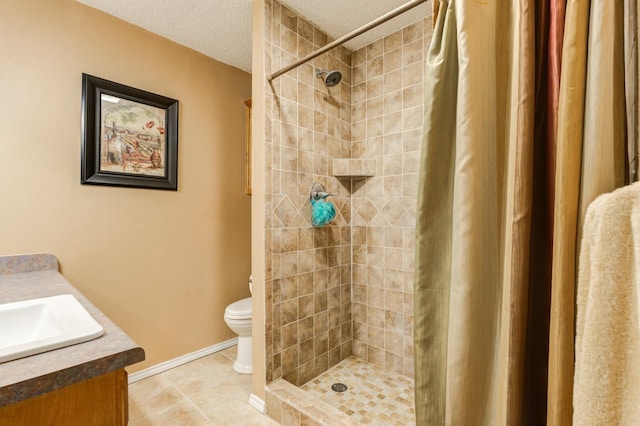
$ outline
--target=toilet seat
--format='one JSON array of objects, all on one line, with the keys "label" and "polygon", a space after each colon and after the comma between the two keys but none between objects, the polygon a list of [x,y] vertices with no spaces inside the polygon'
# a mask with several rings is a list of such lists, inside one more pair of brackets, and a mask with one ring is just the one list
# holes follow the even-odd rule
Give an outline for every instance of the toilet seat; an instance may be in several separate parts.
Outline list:
[{"label": "toilet seat", "polygon": [[226,307],[224,317],[233,320],[251,320],[252,316],[251,297],[234,302]]}]

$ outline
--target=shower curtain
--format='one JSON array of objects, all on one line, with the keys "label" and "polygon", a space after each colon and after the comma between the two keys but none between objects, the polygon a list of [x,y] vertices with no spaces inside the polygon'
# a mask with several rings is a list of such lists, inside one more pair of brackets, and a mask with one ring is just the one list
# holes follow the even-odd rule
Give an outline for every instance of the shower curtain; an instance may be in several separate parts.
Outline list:
[{"label": "shower curtain", "polygon": [[625,151],[626,137],[625,120],[623,9],[623,1],[594,1],[572,0],[567,6],[558,124],[557,176],[556,180],[557,194],[555,205],[553,265],[549,370],[549,396],[548,425],[570,425],[572,414],[574,355],[575,289],[578,254],[583,220],[588,206],[593,199],[624,184],[626,169]]},{"label": "shower curtain", "polygon": [[563,0],[478,2],[436,0],[437,19],[426,63],[425,128],[418,199],[414,332],[415,342],[416,415],[418,425],[468,425],[545,424],[570,424],[573,359],[573,305],[577,249],[584,210],[593,198],[624,183],[625,157],[624,61],[622,56],[621,1],[569,0],[566,5],[566,26],[562,26]]}]

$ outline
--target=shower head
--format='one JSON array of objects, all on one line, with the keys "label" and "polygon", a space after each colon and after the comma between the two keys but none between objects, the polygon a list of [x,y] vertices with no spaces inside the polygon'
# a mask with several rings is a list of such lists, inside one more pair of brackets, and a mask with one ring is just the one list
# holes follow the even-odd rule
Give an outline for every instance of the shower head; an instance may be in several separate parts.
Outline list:
[{"label": "shower head", "polygon": [[316,77],[322,79],[324,83],[327,87],[331,87],[335,86],[340,82],[342,78],[342,74],[338,70],[334,70],[330,71],[321,69],[316,69]]}]

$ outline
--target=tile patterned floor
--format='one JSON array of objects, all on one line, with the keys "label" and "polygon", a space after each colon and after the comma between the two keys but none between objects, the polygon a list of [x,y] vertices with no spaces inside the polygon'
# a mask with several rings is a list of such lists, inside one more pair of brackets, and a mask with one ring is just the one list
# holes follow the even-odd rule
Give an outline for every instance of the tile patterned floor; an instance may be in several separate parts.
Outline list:
[{"label": "tile patterned floor", "polygon": [[[383,369],[354,357],[350,357],[301,387],[305,391],[346,413],[353,419],[365,425],[415,425],[414,392],[413,380],[406,377]],[[348,385],[348,391],[339,393],[331,390],[331,385],[338,382]]]},{"label": "tile patterned floor", "polygon": [[238,425],[247,426],[273,426],[278,424],[248,404],[251,387],[251,375],[241,375],[232,370],[232,364],[236,351],[236,346],[199,359],[165,372],[134,383],[129,387],[129,426],[201,426],[209,426],[213,425],[228,426]]}]

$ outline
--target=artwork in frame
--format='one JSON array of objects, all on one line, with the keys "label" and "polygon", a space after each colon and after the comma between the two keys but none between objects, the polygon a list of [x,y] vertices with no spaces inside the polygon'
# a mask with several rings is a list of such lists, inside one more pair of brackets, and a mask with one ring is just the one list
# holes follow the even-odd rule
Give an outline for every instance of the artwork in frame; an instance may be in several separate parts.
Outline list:
[{"label": "artwork in frame", "polygon": [[89,75],[83,73],[82,82],[82,139],[81,184],[105,185],[170,190],[177,190],[178,101],[173,99]]}]

